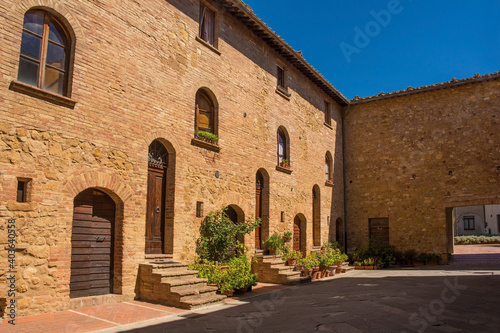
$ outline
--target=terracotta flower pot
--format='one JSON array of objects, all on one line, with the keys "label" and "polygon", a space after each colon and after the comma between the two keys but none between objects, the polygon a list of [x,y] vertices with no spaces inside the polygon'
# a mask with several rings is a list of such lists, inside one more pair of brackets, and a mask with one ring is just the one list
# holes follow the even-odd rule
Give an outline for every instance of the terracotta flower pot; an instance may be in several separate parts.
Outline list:
[{"label": "terracotta flower pot", "polygon": [[288,258],[290,259],[287,259],[287,265],[290,266],[294,266],[296,265],[296,261],[298,260],[292,258]]}]

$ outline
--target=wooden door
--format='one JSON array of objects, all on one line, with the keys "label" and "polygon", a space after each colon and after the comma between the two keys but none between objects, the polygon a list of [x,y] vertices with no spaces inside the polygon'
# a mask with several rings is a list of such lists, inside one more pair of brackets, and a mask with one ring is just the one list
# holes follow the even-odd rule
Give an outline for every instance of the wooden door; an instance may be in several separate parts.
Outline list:
[{"label": "wooden door", "polygon": [[389,244],[389,223],[388,218],[372,218],[374,219],[369,219],[369,237],[372,238],[378,238],[383,242],[387,244]]},{"label": "wooden door", "polygon": [[164,202],[165,204],[165,192],[166,184],[165,169],[153,168],[150,167],[148,173],[147,205],[146,222],[146,246],[145,250],[146,254],[159,254],[163,253],[163,235],[165,215]]},{"label": "wooden door", "polygon": [[300,223],[300,219],[299,219],[296,217],[294,221],[293,238],[293,250],[301,252],[301,236]]},{"label": "wooden door", "polygon": [[[258,218],[262,218],[262,196],[261,194],[262,190],[259,186],[256,189],[256,217]],[[255,230],[255,247],[256,249],[260,249],[262,248],[262,244],[261,239],[262,235],[261,224],[259,224]]]},{"label": "wooden door", "polygon": [[88,189],[78,195],[74,201],[74,212],[73,216],[71,264],[70,289],[70,297],[79,297],[92,296],[112,293],[113,283],[113,260],[114,238],[115,204],[109,196],[102,192],[92,189]]}]

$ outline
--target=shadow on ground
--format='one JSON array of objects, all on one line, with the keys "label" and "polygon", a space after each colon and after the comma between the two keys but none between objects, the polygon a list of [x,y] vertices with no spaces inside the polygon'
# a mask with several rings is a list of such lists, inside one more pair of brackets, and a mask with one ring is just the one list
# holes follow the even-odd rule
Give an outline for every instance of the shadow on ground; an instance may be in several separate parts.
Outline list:
[{"label": "shadow on ground", "polygon": [[188,314],[175,321],[127,331],[128,332],[313,332],[317,331],[350,333],[355,332],[499,332],[500,322],[500,309],[497,302],[500,297],[500,275],[494,275],[486,270],[472,273],[466,276],[449,272],[442,276],[400,276],[376,277],[378,273],[364,273],[360,276],[346,276],[342,278],[300,286],[253,298],[234,304],[226,304],[218,311],[205,314],[202,310]]}]

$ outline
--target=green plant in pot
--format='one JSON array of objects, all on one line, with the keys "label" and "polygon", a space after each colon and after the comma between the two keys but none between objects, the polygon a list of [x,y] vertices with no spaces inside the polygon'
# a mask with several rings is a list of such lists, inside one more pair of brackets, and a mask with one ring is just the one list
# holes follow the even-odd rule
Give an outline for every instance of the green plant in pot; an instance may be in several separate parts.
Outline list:
[{"label": "green plant in pot", "polygon": [[284,250],[284,242],[283,237],[279,236],[276,232],[273,235],[269,237],[264,240],[264,246],[268,249],[270,254],[273,255],[278,254],[282,254]]},{"label": "green plant in pot", "polygon": [[298,251],[294,250],[292,250],[289,248],[285,248],[284,255],[283,253],[282,259],[287,261],[287,265],[290,266],[294,266],[297,264],[298,260],[302,258],[302,253]]}]

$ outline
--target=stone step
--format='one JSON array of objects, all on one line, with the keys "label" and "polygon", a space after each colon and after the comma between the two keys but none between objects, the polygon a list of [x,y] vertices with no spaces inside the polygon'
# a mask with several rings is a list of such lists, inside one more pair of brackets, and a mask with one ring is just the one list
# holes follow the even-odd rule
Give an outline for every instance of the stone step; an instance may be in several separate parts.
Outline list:
[{"label": "stone step", "polygon": [[152,260],[150,261],[156,260],[173,261],[173,255],[171,254],[145,254],[145,259],[148,260]]},{"label": "stone step", "polygon": [[211,305],[218,303],[222,303],[226,299],[226,295],[212,294],[206,295],[198,295],[192,296],[182,297],[180,302],[179,307],[186,309],[191,309]]},{"label": "stone step", "polygon": [[355,270],[355,267],[353,266],[342,266],[341,269],[341,273],[344,273]]},{"label": "stone step", "polygon": [[196,277],[198,273],[198,271],[191,270],[187,270],[182,268],[178,269],[166,269],[152,272],[159,275],[163,278],[170,277],[188,277],[186,276]]},{"label": "stone step", "polygon": [[176,264],[168,263],[153,262],[148,264],[151,265],[151,266],[154,273],[161,271],[176,269],[182,269],[187,270],[187,269],[189,265],[181,263],[174,263]]},{"label": "stone step", "polygon": [[201,285],[185,285],[173,287],[169,290],[173,293],[179,294],[181,297],[195,295],[210,293],[214,293],[218,290],[218,286],[209,286],[205,284]]},{"label": "stone step", "polygon": [[199,278],[195,277],[186,277],[182,278],[176,277],[165,277],[161,279],[161,283],[165,283],[170,285],[170,287],[182,286],[191,285],[206,284],[208,280],[206,279]]},{"label": "stone step", "polygon": [[288,271],[280,271],[278,274],[281,276],[291,277],[294,276],[300,276],[301,274],[301,272],[299,271],[294,271],[290,270]]},{"label": "stone step", "polygon": [[293,277],[289,277],[285,283],[287,285],[294,285],[307,283],[311,282],[312,279],[311,276],[291,276]]}]

